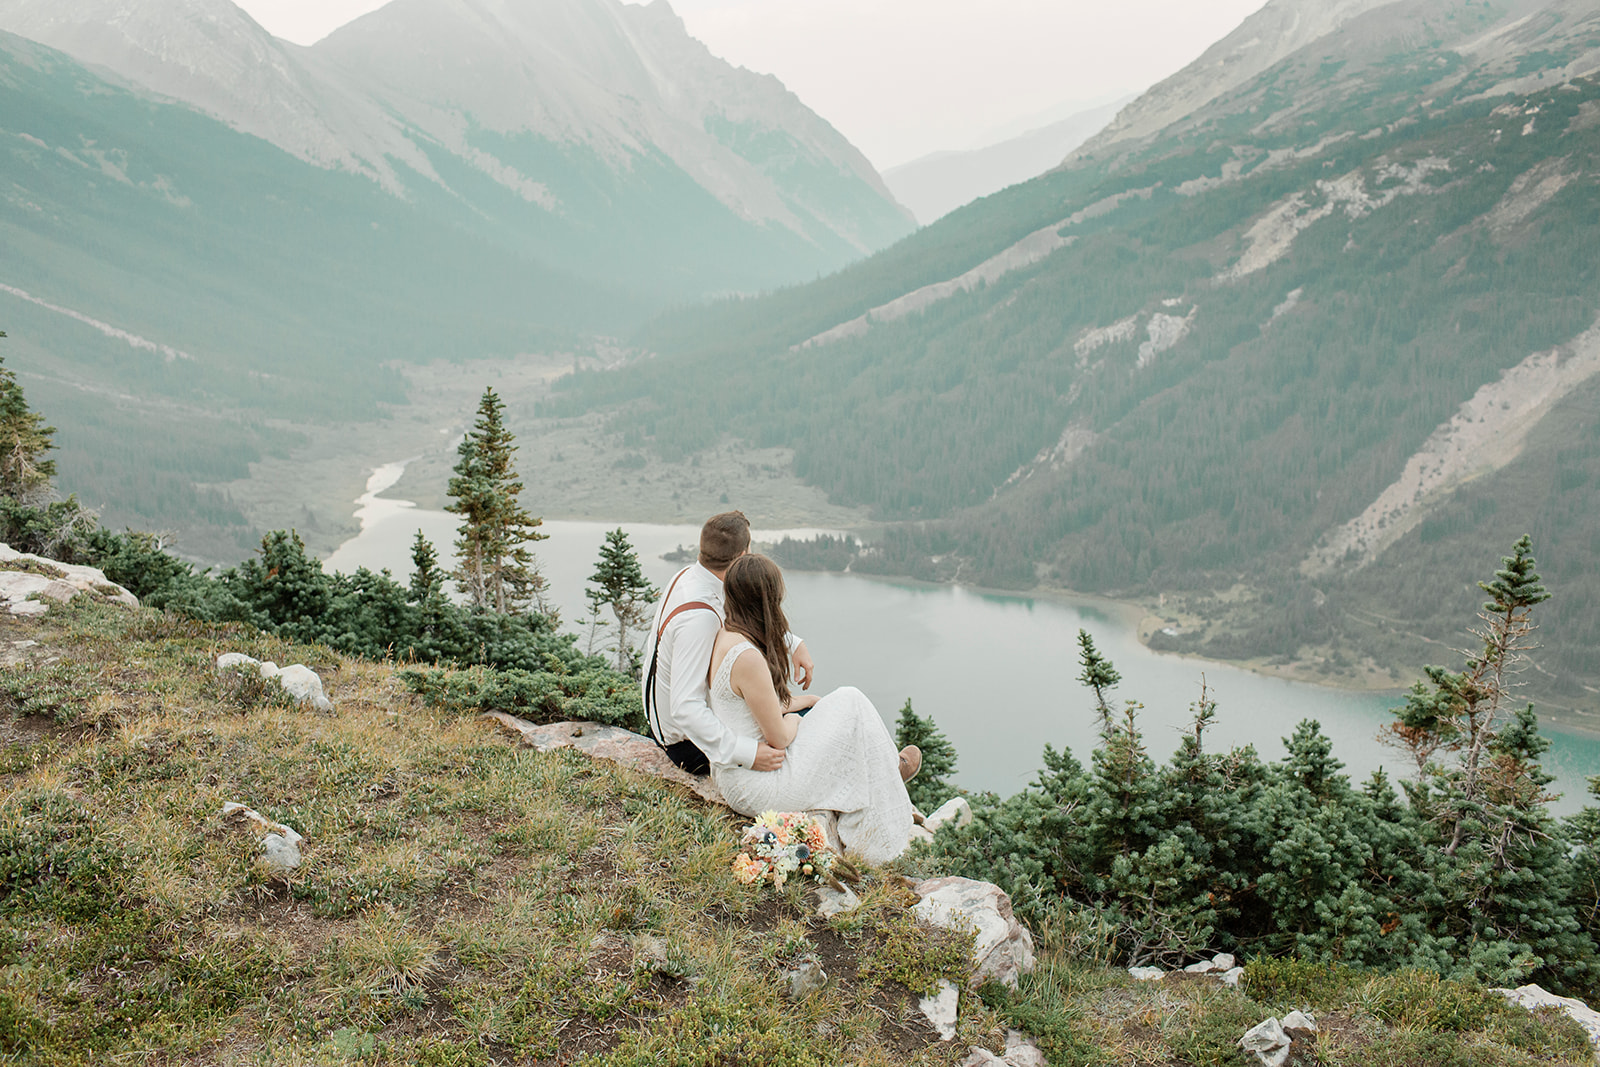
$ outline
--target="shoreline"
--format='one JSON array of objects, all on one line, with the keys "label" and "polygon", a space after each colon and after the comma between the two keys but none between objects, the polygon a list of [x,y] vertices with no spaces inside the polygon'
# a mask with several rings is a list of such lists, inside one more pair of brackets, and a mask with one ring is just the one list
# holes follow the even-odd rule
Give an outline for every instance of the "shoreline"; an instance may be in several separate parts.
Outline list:
[{"label": "shoreline", "polygon": [[[851,571],[830,572],[812,571],[803,573],[836,573],[856,579],[925,589],[956,588],[976,595],[1020,600],[1037,599],[1058,604],[1089,607],[1117,617],[1130,626],[1139,644],[1152,655],[1246,671],[1255,675],[1341,694],[1379,696],[1390,695],[1399,706],[1411,683],[1385,680],[1385,684],[1354,684],[1334,682],[1309,669],[1269,664],[1261,658],[1246,660],[1221,660],[1194,653],[1150,648],[1149,637],[1167,621],[1145,602],[1042,586],[1026,591],[999,589],[958,582],[938,582],[888,575],[864,574]],[[1600,738],[1600,715],[1591,715],[1593,722],[1584,721],[1582,710],[1548,705],[1536,706],[1542,731],[1552,731],[1589,738]]]}]

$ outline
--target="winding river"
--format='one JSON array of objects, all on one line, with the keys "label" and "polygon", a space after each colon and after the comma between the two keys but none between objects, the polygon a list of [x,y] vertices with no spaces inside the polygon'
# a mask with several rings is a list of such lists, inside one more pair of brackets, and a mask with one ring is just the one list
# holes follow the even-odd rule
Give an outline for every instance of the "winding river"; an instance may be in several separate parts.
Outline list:
[{"label": "winding river", "polygon": [[[931,715],[959,752],[958,785],[1008,794],[1024,787],[1038,769],[1044,744],[1067,747],[1086,764],[1096,738],[1091,695],[1077,683],[1077,630],[1086,628],[1125,679],[1113,697],[1142,703],[1140,719],[1151,755],[1162,761],[1175,749],[1203,685],[1218,705],[1217,724],[1207,737],[1210,750],[1249,743],[1268,759],[1284,753],[1282,741],[1301,719],[1315,718],[1334,742],[1334,752],[1357,782],[1382,765],[1396,779],[1405,773],[1405,759],[1375,740],[1399,695],[1351,692],[1261,676],[1236,667],[1157,654],[1140,644],[1129,621],[1093,602],[998,594],[837,574],[790,572],[786,608],[795,631],[807,640],[818,666],[818,684],[826,688],[849,684],[863,689],[890,723],[907,697],[921,715]],[[375,469],[355,512],[362,530],[324,561],[329,571],[388,568],[401,580],[410,574],[410,541],[420,528],[450,566],[457,517],[380,495],[398,481],[406,464],[400,461]],[[619,524],[547,520],[535,551],[567,629],[579,629],[588,609],[582,593],[605,533]],[[1555,809],[1566,813],[1584,805],[1586,776],[1600,773],[1600,739],[1550,730],[1553,747],[1544,759],[1563,795]],[[647,577],[663,586],[679,567],[660,558],[680,545],[695,544],[697,527],[624,523]],[[818,532],[758,530],[758,541]]]}]

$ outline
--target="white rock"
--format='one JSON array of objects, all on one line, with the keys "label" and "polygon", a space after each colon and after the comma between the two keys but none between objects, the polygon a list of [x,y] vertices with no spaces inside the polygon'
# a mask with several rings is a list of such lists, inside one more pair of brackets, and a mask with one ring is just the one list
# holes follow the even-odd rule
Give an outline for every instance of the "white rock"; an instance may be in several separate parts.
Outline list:
[{"label": "white rock", "polygon": [[816,913],[818,917],[825,919],[856,910],[862,902],[847,884],[842,892],[827,885],[819,885],[815,891],[819,902]]},{"label": "white rock", "polygon": [[919,920],[944,928],[975,930],[973,953],[975,967],[971,982],[974,988],[985,980],[995,979],[1015,989],[1019,974],[1031,972],[1035,964],[1032,934],[1015,919],[1008,896],[994,884],[954,876],[923,881],[914,890],[921,899],[912,911]]},{"label": "white rock", "polygon": [[942,826],[949,824],[959,827],[967,826],[973,822],[973,812],[967,799],[959,796],[949,799],[925,819],[923,824],[930,833],[936,831]]},{"label": "white rock", "polygon": [[48,604],[42,601],[23,601],[10,604],[8,609],[10,614],[17,616],[37,616],[46,614],[49,609]]},{"label": "white rock", "polygon": [[1048,1067],[1048,1059],[1029,1035],[1017,1030],[1009,1030],[1006,1039],[1006,1049],[1003,1060],[1007,1067]]},{"label": "white rock", "polygon": [[249,656],[235,652],[221,654],[217,660],[217,671],[254,669],[263,678],[276,679],[282,688],[298,703],[310,704],[318,710],[331,710],[333,705],[326,697],[320,677],[311,669],[299,663],[281,668],[271,661],[259,661]]},{"label": "white rock", "polygon": [[74,598],[80,591],[75,585],[63,580],[51,580],[38,592],[41,597],[64,603]]},{"label": "white rock", "polygon": [[1547,1007],[1557,1008],[1580,1025],[1586,1032],[1592,1045],[1600,1057],[1600,1014],[1581,1000],[1554,995],[1536,984],[1527,984],[1513,989],[1499,988],[1492,991],[1500,994],[1510,1001],[1530,1010]]},{"label": "white rock", "polygon": [[[0,564],[15,563],[29,563],[51,572],[50,576],[25,572],[5,572],[0,575],[0,599],[20,601],[34,591],[54,599],[65,601],[80,593],[92,593],[131,607],[139,607],[138,598],[124,588],[110,581],[101,569],[88,566],[68,564],[32,554],[18,552],[4,544],[0,544]],[[37,579],[37,586],[17,596],[10,582],[20,578]]]},{"label": "white rock", "polygon": [[1136,981],[1154,981],[1162,979],[1166,973],[1162,968],[1153,966],[1129,967],[1128,972]]},{"label": "white rock", "polygon": [[941,1041],[949,1041],[955,1037],[959,1005],[959,988],[951,981],[945,979],[940,982],[940,989],[932,997],[922,997],[919,1001],[919,1009],[939,1033]]},{"label": "white rock", "polygon": [[1288,1059],[1292,1042],[1277,1018],[1268,1018],[1247,1032],[1239,1042],[1241,1048],[1254,1054],[1259,1062],[1267,1067],[1281,1067]]},{"label": "white rock", "polygon": [[226,821],[244,821],[254,824],[255,828],[266,831],[261,840],[263,851],[263,863],[275,873],[286,874],[298,868],[302,862],[298,846],[304,839],[298,832],[288,826],[268,819],[256,811],[239,802],[228,801],[224,805],[220,816]]},{"label": "white rock", "polygon": [[276,677],[280,685],[299,703],[311,705],[318,710],[327,711],[332,709],[332,704],[326,697],[320,676],[314,671],[303,665],[295,664],[280,669]]},{"label": "white rock", "polygon": [[1315,1032],[1317,1028],[1315,1021],[1311,1016],[1298,1010],[1293,1010],[1281,1018],[1280,1024],[1284,1030],[1299,1029]]},{"label": "white rock", "polygon": [[279,833],[269,833],[262,838],[264,864],[272,872],[278,874],[286,874],[300,868],[302,861],[297,842],[299,835],[295,835],[295,841]]},{"label": "white rock", "polygon": [[793,967],[786,971],[784,977],[788,999],[794,1003],[803,1000],[827,986],[828,976],[815,955],[808,955],[799,959]]},{"label": "white rock", "polygon": [[1224,985],[1230,987],[1237,987],[1244,971],[1243,967],[1234,966],[1219,976]]},{"label": "white rock", "polygon": [[1200,974],[1205,974],[1227,969],[1221,967],[1215,962],[1211,960],[1203,960],[1189,965],[1184,968],[1185,973]]},{"label": "white rock", "polygon": [[1220,953],[1213,957],[1212,961],[1216,966],[1215,970],[1226,971],[1234,969],[1237,961],[1234,955],[1227,953]]}]

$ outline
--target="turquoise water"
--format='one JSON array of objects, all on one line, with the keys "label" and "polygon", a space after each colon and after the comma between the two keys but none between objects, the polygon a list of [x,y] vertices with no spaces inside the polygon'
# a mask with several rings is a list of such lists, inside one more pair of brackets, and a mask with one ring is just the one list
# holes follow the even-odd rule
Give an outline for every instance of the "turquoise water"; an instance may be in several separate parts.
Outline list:
[{"label": "turquoise water", "polygon": [[[1087,629],[1124,678],[1114,698],[1138,701],[1147,747],[1159,761],[1175,750],[1204,682],[1219,711],[1207,748],[1253,744],[1266,759],[1282,755],[1282,741],[1302,719],[1315,718],[1333,741],[1335,754],[1358,781],[1381,765],[1396,779],[1408,772],[1404,757],[1375,740],[1399,694],[1363,694],[1264,677],[1232,666],[1156,654],[1139,643],[1131,626],[1092,604],[878,580],[849,575],[789,573],[786,607],[794,630],[807,640],[817,664],[817,686],[862,688],[890,723],[908,696],[920,714],[932,716],[959,751],[958,785],[1008,794],[1024,786],[1038,769],[1044,743],[1069,748],[1086,764],[1096,738],[1091,694],[1077,683],[1077,630]],[[379,495],[398,480],[403,463],[375,470],[358,512],[363,531],[327,559],[329,570],[389,569],[402,578],[409,574],[410,539],[419,527],[447,557],[458,520],[447,513],[422,509]],[[551,536],[534,547],[566,628],[575,630],[587,611],[582,591],[606,531],[618,524],[549,521],[541,528]],[[1549,731],[1554,744],[1545,761],[1564,796],[1555,809],[1569,812],[1583,805],[1586,776],[1600,773],[1600,738]],[[678,569],[660,555],[697,538],[696,527],[624,523],[648,577],[663,586]],[[755,531],[760,541],[814,531]]]}]

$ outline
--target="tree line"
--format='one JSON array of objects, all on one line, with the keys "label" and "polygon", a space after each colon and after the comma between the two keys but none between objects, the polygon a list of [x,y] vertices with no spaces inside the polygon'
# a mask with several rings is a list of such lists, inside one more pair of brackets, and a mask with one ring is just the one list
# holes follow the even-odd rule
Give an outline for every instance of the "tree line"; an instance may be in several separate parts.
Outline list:
[{"label": "tree line", "polygon": [[[622,529],[608,534],[586,592],[593,614],[589,646],[580,652],[577,635],[559,632],[560,616],[543,601],[546,585],[528,546],[540,538],[540,521],[521,505],[513,438],[503,425],[503,404],[492,389],[485,390],[473,428],[464,436],[449,486],[450,510],[462,518],[455,545],[459,561],[452,573],[442,570],[435,547],[418,531],[412,549],[413,575],[403,585],[386,570],[328,574],[293,530],[267,532],[255,557],[214,574],[169,554],[160,537],[146,532],[105,530],[75,497],[59,498],[54,491],[53,429],[29,406],[14,373],[0,361],[0,540],[21,551],[98,567],[152,608],[175,611],[203,621],[245,623],[301,644],[323,645],[346,654],[415,665],[401,676],[423,695],[465,707],[505,709],[545,721],[567,715],[641,727],[635,651],[630,640],[654,594]],[[595,640],[605,611],[616,634],[610,642]],[[463,598],[460,604],[445,591],[452,579]]]}]

